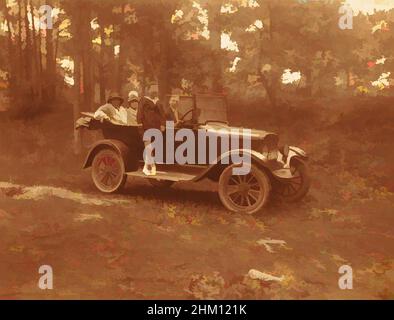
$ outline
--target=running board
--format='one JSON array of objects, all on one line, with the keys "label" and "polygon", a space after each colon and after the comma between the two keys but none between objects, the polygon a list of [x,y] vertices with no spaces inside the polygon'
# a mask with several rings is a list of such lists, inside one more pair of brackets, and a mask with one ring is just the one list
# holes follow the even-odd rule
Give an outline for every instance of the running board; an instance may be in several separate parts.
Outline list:
[{"label": "running board", "polygon": [[137,177],[158,180],[178,182],[183,181],[191,181],[197,176],[181,173],[169,172],[157,171],[155,176],[148,176],[143,173],[142,170],[137,170],[139,171],[125,173],[128,176]]},{"label": "running board", "polygon": [[163,165],[157,164],[157,171],[155,176],[148,176],[144,174],[142,170],[144,166],[142,166],[136,171],[126,173],[127,176],[152,179],[159,180],[178,182],[183,181],[191,181],[198,177],[205,168],[198,167],[194,166],[180,166],[174,165],[176,166]]},{"label": "running board", "polygon": [[[144,174],[142,170],[144,166],[142,166],[136,171],[126,173],[127,176],[160,180],[177,182],[184,181],[192,181],[199,177],[206,168],[202,167],[192,166],[180,166],[178,165],[174,166],[162,165],[158,164],[157,167],[157,171],[155,176],[148,176]],[[291,179],[295,177],[292,174],[290,169],[280,169],[272,171],[272,172],[275,177],[279,179]],[[173,170],[167,170],[171,168]]]}]

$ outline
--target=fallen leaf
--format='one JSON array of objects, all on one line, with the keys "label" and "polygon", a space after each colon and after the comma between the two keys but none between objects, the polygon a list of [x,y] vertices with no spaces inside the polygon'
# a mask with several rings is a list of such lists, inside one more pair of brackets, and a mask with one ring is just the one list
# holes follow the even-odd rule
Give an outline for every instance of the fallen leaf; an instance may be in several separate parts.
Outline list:
[{"label": "fallen leaf", "polygon": [[278,245],[283,248],[286,248],[286,242],[282,240],[266,239],[262,239],[257,241],[257,244],[262,245],[263,245],[268,252],[273,253],[274,253],[274,251],[271,245]]},{"label": "fallen leaf", "polygon": [[254,280],[271,281],[281,282],[285,280],[285,278],[284,276],[278,277],[270,275],[254,269],[251,269],[248,273],[249,277]]},{"label": "fallen leaf", "polygon": [[91,220],[94,220],[98,221],[103,219],[103,217],[99,214],[80,214],[79,216],[74,219],[74,220],[79,222],[83,222]]}]

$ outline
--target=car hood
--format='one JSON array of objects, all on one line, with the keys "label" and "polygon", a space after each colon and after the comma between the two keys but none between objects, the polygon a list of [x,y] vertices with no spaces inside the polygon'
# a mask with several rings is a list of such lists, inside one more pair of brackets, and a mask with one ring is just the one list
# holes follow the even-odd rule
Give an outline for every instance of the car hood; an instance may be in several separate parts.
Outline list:
[{"label": "car hood", "polygon": [[231,135],[248,134],[247,130],[249,131],[251,136],[252,140],[264,140],[269,137],[272,139],[278,139],[278,135],[274,133],[262,130],[252,129],[240,127],[230,126],[226,124],[220,123],[210,123],[208,124],[199,126],[201,127],[199,128],[204,129],[211,133],[215,133],[219,134],[224,132],[228,132]]}]

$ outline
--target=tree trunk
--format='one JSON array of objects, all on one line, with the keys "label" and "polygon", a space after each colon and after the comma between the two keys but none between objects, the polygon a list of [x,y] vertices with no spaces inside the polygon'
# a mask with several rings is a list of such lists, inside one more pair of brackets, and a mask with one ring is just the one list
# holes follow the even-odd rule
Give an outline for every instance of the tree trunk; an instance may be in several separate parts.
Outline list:
[{"label": "tree trunk", "polygon": [[168,57],[169,49],[169,44],[170,40],[169,37],[169,33],[164,27],[161,29],[160,44],[160,61],[158,81],[159,87],[159,97],[161,101],[165,101],[166,95],[170,93],[169,76],[169,55]]},{"label": "tree trunk", "polygon": [[81,66],[80,55],[78,51],[74,56],[74,94],[75,94],[73,106],[73,117],[74,143],[73,142],[74,149],[74,153],[77,155],[81,153],[82,149],[82,145],[81,130],[75,130],[75,122],[80,116],[81,106],[80,108],[81,102],[81,96],[80,92],[81,80]]},{"label": "tree trunk", "polygon": [[207,1],[207,5],[209,6],[208,13],[210,34],[210,38],[212,53],[212,65],[211,69],[212,79],[212,90],[215,92],[223,92],[224,83],[223,82],[222,52],[221,45],[221,37],[222,29],[221,24],[219,19],[221,14],[220,12],[222,5],[222,1],[215,1],[210,3]]},{"label": "tree trunk", "polygon": [[29,82],[32,90],[33,91],[31,80],[32,74],[32,52],[31,37],[29,25],[28,12],[28,0],[23,0],[25,16],[24,14],[25,34],[25,40],[26,44],[25,51],[25,72],[26,78]]},{"label": "tree trunk", "polygon": [[83,97],[84,109],[91,111],[93,104],[93,72],[91,55],[91,27],[90,23],[91,19],[91,7],[87,2],[83,7],[84,13],[82,18],[79,32],[81,37],[80,40],[80,44],[82,48],[82,58],[83,92]]},{"label": "tree trunk", "polygon": [[147,80],[146,82],[147,76],[147,63],[146,56],[144,53],[143,58],[143,66],[141,84],[141,93],[142,97],[145,96],[146,92]]},{"label": "tree trunk", "polygon": [[17,75],[17,79],[20,81],[22,73],[23,59],[22,39],[22,14],[21,12],[22,8],[21,4],[21,0],[19,0],[17,1],[18,9],[18,60],[17,67],[18,65]]},{"label": "tree trunk", "polygon": [[74,55],[73,53],[74,69],[74,75],[73,73],[74,81],[74,87],[73,120],[73,133],[74,141],[73,145],[75,154],[80,154],[82,150],[81,130],[75,130],[75,121],[80,117],[81,105],[81,61],[82,51],[79,45],[79,31],[81,24],[81,15],[74,16],[73,25],[73,33],[75,36],[72,41],[73,41]]},{"label": "tree trunk", "polygon": [[269,84],[269,82],[263,73],[264,72],[260,72],[260,80],[265,90],[269,100],[272,107],[276,107],[277,103],[276,96],[276,91],[274,86]]},{"label": "tree trunk", "polygon": [[[275,108],[277,105],[277,88],[279,81],[279,77],[275,74],[275,70],[269,71],[270,75],[270,82],[269,80],[262,70],[262,63],[264,54],[263,41],[263,34],[261,31],[259,42],[259,65],[257,73],[264,88],[268,97],[271,107]],[[273,47],[274,36],[273,23],[273,13],[272,4],[268,3],[269,28],[268,33],[269,42],[271,42],[271,47]],[[270,61],[272,66],[273,62],[274,61]],[[268,56],[272,56],[272,54]]]},{"label": "tree trunk", "polygon": [[12,30],[8,8],[6,4],[6,0],[2,0],[5,12],[5,19],[8,31],[7,35],[8,41],[8,51],[9,56],[10,70],[11,77],[12,79],[15,71],[14,50],[14,49],[12,37]]},{"label": "tree trunk", "polygon": [[[53,29],[46,29],[45,46],[46,44],[46,79],[47,83],[46,94],[46,102],[53,101],[55,98],[56,76],[56,65],[54,59],[53,33]],[[48,0],[48,5],[52,6],[52,2]]]},{"label": "tree trunk", "polygon": [[308,97],[312,97],[313,93],[313,83],[312,70],[313,69],[309,68],[305,71],[306,83],[305,91],[304,89],[303,92],[305,92],[305,96]]},{"label": "tree trunk", "polygon": [[120,26],[119,36],[119,40],[120,50],[118,60],[117,84],[117,91],[121,93],[121,92],[123,85],[123,74],[125,62],[126,58],[124,48],[124,35],[125,37],[124,31],[125,25],[124,21],[125,9],[126,4],[122,4],[122,14]]},{"label": "tree trunk", "polygon": [[[60,29],[58,25],[56,33],[55,47],[53,61],[53,65],[54,77],[56,80],[57,76],[57,59],[59,47],[59,41],[60,37],[59,35],[60,33]],[[53,93],[56,98],[57,96],[57,84],[56,86],[55,84]]]},{"label": "tree trunk", "polygon": [[40,79],[39,62],[37,58],[37,37],[36,30],[34,22],[34,8],[31,1],[29,1],[30,13],[31,21],[33,22],[32,25],[32,56],[31,54],[32,64],[33,78],[35,79],[34,86],[34,94],[38,97],[39,101],[41,100],[40,87]]},{"label": "tree trunk", "polygon": [[100,28],[99,30],[101,42],[100,47],[100,55],[98,67],[99,73],[99,82],[100,100],[100,104],[104,104],[106,100],[106,87],[105,68],[104,64],[105,60],[105,41],[104,24],[103,26],[102,21],[99,16],[98,21]]},{"label": "tree trunk", "polygon": [[260,31],[259,38],[259,52],[257,62],[257,73],[259,76],[261,82],[265,90],[269,100],[272,107],[276,107],[276,96],[274,88],[271,86],[267,78],[262,69],[263,57],[263,35],[262,31]]}]

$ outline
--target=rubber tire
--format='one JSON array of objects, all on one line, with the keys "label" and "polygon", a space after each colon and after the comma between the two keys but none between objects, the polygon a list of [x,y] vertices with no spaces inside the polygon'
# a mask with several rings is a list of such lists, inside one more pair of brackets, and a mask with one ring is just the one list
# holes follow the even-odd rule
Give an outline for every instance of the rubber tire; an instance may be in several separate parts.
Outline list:
[{"label": "rubber tire", "polygon": [[232,171],[235,167],[240,167],[236,165],[231,165],[224,170],[221,175],[219,181],[219,197],[225,208],[233,212],[248,214],[252,215],[260,211],[268,202],[270,198],[271,192],[271,184],[270,180],[265,172],[259,169],[257,166],[253,165],[251,167],[251,172],[259,183],[261,189],[264,190],[264,194],[262,198],[249,210],[245,210],[236,205],[231,201],[226,193],[226,186],[229,179],[233,176]]},{"label": "rubber tire", "polygon": [[[110,194],[120,192],[124,187],[127,181],[127,176],[125,173],[125,166],[122,158],[119,153],[114,150],[110,148],[106,148],[99,151],[95,156],[92,163],[92,172],[91,174],[93,182],[96,188],[100,191],[104,193]],[[111,188],[106,188],[108,189],[103,188],[97,180],[96,171],[97,161],[105,154],[109,155],[118,162],[121,172],[121,179],[119,176],[119,181]]]},{"label": "rubber tire", "polygon": [[297,166],[297,169],[300,173],[302,180],[302,184],[301,188],[297,191],[297,193],[291,196],[285,196],[279,193],[275,193],[275,197],[279,199],[281,201],[289,203],[293,203],[301,201],[307,194],[309,191],[311,185],[311,181],[310,177],[308,173],[308,169],[306,165],[298,161],[295,165]]}]

